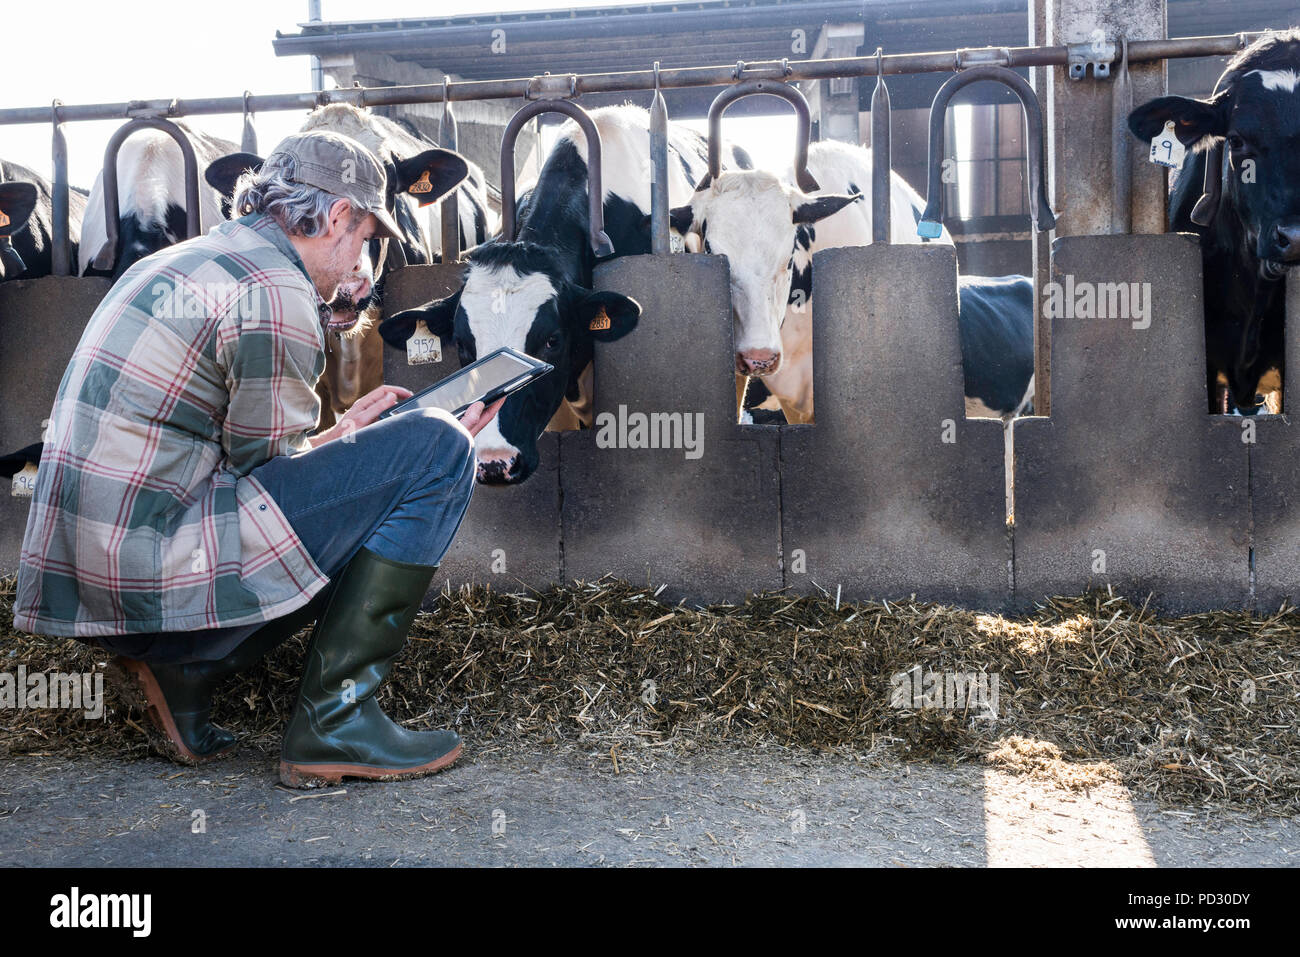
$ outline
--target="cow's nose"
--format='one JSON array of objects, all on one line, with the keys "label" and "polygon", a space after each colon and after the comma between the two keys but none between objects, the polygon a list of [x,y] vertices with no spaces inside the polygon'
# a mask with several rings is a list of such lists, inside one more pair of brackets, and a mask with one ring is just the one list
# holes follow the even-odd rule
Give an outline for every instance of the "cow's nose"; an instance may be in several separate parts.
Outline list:
[{"label": "cow's nose", "polygon": [[771,350],[760,349],[747,351],[737,354],[737,371],[742,374],[757,375],[766,375],[776,371],[780,365],[781,353]]},{"label": "cow's nose", "polygon": [[1279,259],[1286,262],[1300,261],[1300,222],[1276,226],[1274,241],[1279,253]]},{"label": "cow's nose", "polygon": [[478,451],[476,473],[477,481],[484,484],[508,484],[518,480],[517,468],[518,462],[518,453],[503,449],[484,449]]}]

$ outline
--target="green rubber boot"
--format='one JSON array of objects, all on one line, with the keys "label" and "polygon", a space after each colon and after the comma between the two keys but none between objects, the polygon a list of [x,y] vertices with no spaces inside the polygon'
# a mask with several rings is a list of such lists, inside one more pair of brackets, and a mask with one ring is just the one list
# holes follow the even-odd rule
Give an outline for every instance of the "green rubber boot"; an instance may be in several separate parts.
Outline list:
[{"label": "green rubber boot", "polygon": [[153,748],[176,762],[188,765],[198,765],[229,754],[237,743],[235,735],[210,721],[213,694],[218,685],[234,675],[251,667],[265,655],[318,617],[327,599],[328,586],[302,608],[268,623],[243,641],[227,657],[217,660],[178,664],[152,663],[116,656],[111,663],[128,704],[145,712],[148,719],[146,730]]},{"label": "green rubber boot", "polygon": [[337,784],[345,777],[386,780],[415,777],[439,771],[454,762],[461,754],[460,737],[453,731],[416,731],[405,729],[386,716],[374,698],[405,643],[408,632],[438,567],[394,562],[362,547],[344,569],[314,630],[304,666],[298,701],[285,732],[280,769],[281,782],[290,787],[314,787]]}]

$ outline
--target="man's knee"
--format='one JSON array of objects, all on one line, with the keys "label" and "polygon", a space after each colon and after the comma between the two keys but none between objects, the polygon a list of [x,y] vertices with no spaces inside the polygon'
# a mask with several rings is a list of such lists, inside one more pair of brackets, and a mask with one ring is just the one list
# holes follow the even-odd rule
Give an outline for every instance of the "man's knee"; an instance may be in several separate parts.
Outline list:
[{"label": "man's knee", "polygon": [[466,472],[472,479],[474,468],[474,439],[458,419],[442,409],[426,408],[403,414],[402,418],[411,417],[412,426],[417,435],[415,448],[420,449],[425,455],[429,464],[442,466],[445,474],[463,476]]}]

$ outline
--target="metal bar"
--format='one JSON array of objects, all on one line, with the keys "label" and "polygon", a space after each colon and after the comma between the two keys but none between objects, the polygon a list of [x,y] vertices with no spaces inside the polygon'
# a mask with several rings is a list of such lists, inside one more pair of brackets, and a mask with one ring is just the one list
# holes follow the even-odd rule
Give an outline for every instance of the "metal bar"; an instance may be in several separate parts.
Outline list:
[{"label": "metal bar", "polygon": [[1112,233],[1127,234],[1132,231],[1132,160],[1131,139],[1127,125],[1127,119],[1133,108],[1133,94],[1127,59],[1127,41],[1121,40],[1120,65],[1111,89],[1113,170],[1112,185]]},{"label": "metal bar", "polygon": [[[668,123],[667,105],[660,89],[656,87],[652,100],[649,118],[649,139],[651,170],[651,208],[650,229],[651,249],[652,255],[668,255],[671,251],[669,228],[668,159],[667,143]],[[659,61],[654,62],[654,71],[659,72]]]},{"label": "metal bar", "polygon": [[[847,77],[952,72],[960,56],[971,52],[962,50],[885,56],[878,69],[875,56],[811,60],[785,64],[780,61],[746,62],[746,79],[803,81]],[[306,109],[328,103],[378,106],[444,102],[442,84],[412,85],[249,96],[247,106],[252,113]],[[246,105],[242,96],[169,100],[165,99],[63,106],[60,113],[66,122],[125,118],[134,111],[154,112],[171,117],[242,112]],[[1129,43],[1129,64],[1166,59],[1234,54],[1263,33],[1244,33],[1213,37],[1134,41]],[[576,94],[649,91],[654,89],[654,71],[630,71],[576,75]],[[531,77],[500,80],[467,81],[451,84],[448,94],[452,100],[513,99],[523,97]],[[734,80],[734,65],[660,70],[660,82],[663,89],[730,85]],[[1014,68],[1067,65],[1067,46],[1009,47],[1006,66]],[[0,125],[45,123],[49,120],[48,106],[0,109]]]},{"label": "metal bar", "polygon": [[942,219],[944,195],[942,172],[944,140],[944,124],[949,103],[957,91],[974,82],[985,81],[997,82],[1010,88],[1020,100],[1027,128],[1028,182],[1030,197],[1030,217],[1036,231],[1045,231],[1055,227],[1055,218],[1044,187],[1046,151],[1042,110],[1035,92],[1019,74],[1000,66],[980,66],[970,68],[949,78],[937,91],[931,107],[929,127],[929,156],[927,205],[917,228],[918,235],[934,239],[942,234]]},{"label": "metal bar", "polygon": [[721,122],[726,109],[737,100],[751,95],[771,95],[787,100],[794,109],[797,121],[795,169],[795,181],[806,194],[814,192],[821,188],[807,168],[807,160],[811,129],[810,109],[807,100],[798,89],[786,83],[760,79],[736,82],[718,95],[711,103],[708,118],[708,174],[697,185],[696,192],[707,188],[713,180],[721,174]]},{"label": "metal bar", "polygon": [[241,151],[253,154],[258,154],[257,137],[252,112],[248,109],[247,102],[252,93],[246,90],[243,96],[245,106],[243,112],[243,123],[241,137]]},{"label": "metal bar", "polygon": [[[892,166],[891,111],[890,97],[883,74],[878,74],[870,106],[872,167],[872,242],[889,244],[892,234],[891,207],[891,172]],[[876,55],[878,59],[882,57],[882,50],[878,48]]]},{"label": "metal bar", "polygon": [[117,129],[111,137],[105,150],[103,178],[106,242],[94,259],[94,268],[105,271],[113,269],[118,238],[119,194],[116,161],[121,144],[131,135],[145,128],[156,129],[166,133],[176,142],[182,153],[184,165],[187,227],[187,238],[193,238],[201,234],[197,162],[192,145],[182,129],[168,120],[156,117],[136,117]]},{"label": "metal bar", "polygon": [[71,274],[71,248],[69,218],[69,184],[67,166],[68,159],[67,144],[59,113],[59,103],[56,99],[51,106],[52,135],[52,273],[56,276],[67,276]]},{"label": "metal bar", "polygon": [[501,188],[502,198],[501,239],[505,242],[514,242],[516,230],[516,206],[514,152],[517,137],[526,122],[539,114],[551,112],[565,114],[576,121],[586,137],[588,160],[589,224],[589,242],[596,258],[611,256],[615,250],[604,229],[601,142],[599,132],[584,109],[568,100],[558,99],[544,99],[530,102],[517,111],[507,125],[503,134],[501,149]]},{"label": "metal bar", "polygon": [[[458,188],[448,193],[441,202],[439,209],[441,229],[441,260],[445,263],[457,262],[460,258],[461,246]],[[442,114],[439,125],[439,146],[454,151],[458,149],[458,126],[450,100],[444,100]],[[444,85],[449,83],[444,75]]]},{"label": "metal bar", "polygon": [[[1031,276],[1033,285],[1034,407],[1036,416],[1050,416],[1052,403],[1051,376],[1052,329],[1050,316],[1040,307],[1042,291],[1050,280],[1052,232],[1042,233],[1031,231]],[[1040,43],[1048,36],[1049,10],[1050,0],[1031,0],[1028,12],[1029,42]],[[1047,68],[1040,67],[1029,71],[1035,92],[1040,102],[1052,103],[1052,84],[1059,79]],[[1048,140],[1046,176],[1043,187],[1050,201],[1056,197],[1056,166],[1053,146],[1055,133],[1054,124],[1049,123],[1046,132]],[[1014,462],[1007,473],[1014,484]],[[1014,431],[1012,429],[1010,445],[1014,458]]]}]

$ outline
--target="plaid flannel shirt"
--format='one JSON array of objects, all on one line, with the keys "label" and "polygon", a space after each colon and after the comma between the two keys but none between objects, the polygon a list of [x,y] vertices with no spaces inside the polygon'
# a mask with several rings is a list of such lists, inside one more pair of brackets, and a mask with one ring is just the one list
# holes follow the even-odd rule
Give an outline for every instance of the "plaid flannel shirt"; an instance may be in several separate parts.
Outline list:
[{"label": "plaid flannel shirt", "polygon": [[320,405],[314,388],[325,366],[323,318],[328,311],[286,235],[274,220],[255,213],[147,257],[124,274],[92,315],[60,384],[45,439],[21,553],[14,613],[14,627],[28,632],[79,637],[207,629],[273,620],[304,605],[328,583],[276,504],[250,471],[274,456],[309,449],[306,433],[317,425]]}]

